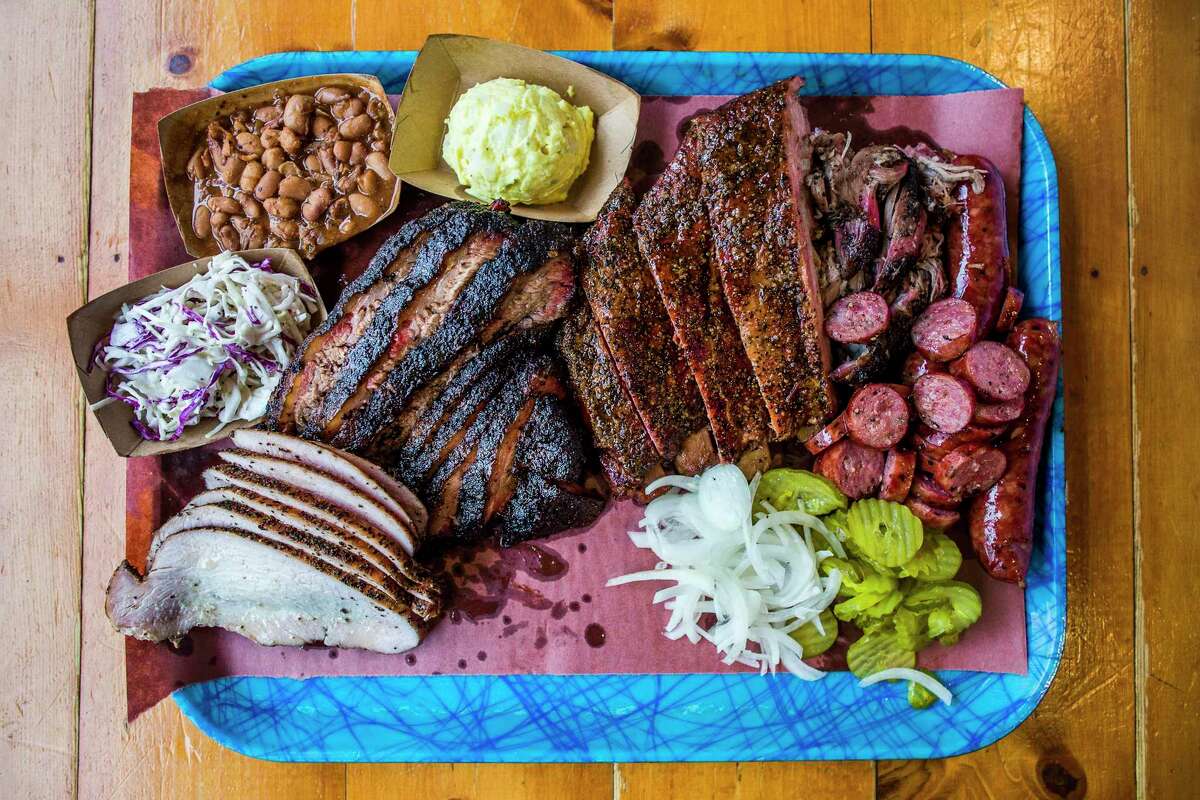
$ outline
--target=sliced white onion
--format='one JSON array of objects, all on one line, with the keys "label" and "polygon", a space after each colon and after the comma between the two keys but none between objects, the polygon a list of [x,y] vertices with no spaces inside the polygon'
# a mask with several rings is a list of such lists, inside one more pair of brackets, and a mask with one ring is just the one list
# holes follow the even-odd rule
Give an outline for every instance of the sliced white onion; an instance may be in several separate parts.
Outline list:
[{"label": "sliced white onion", "polygon": [[945,685],[926,673],[912,668],[897,667],[885,669],[867,676],[859,681],[859,687],[867,687],[885,680],[907,680],[921,685],[932,693],[946,705],[952,705],[953,695]]},{"label": "sliced white onion", "polygon": [[[651,501],[630,540],[638,547],[652,551],[660,561],[658,568],[609,579],[608,587],[643,581],[674,581],[674,585],[657,590],[651,599],[671,612],[663,632],[670,639],[706,640],[714,645],[725,663],[741,663],[768,673],[780,666],[808,681],[825,675],[802,661],[802,647],[788,634],[819,616],[835,599],[842,578],[836,570],[823,577],[818,568],[820,560],[845,551],[818,518],[801,511],[779,511],[764,503],[766,513],[752,514],[753,497],[760,476],[749,482],[736,466],[719,464],[697,477],[667,475],[647,486],[648,493],[667,486],[677,490]],[[816,550],[813,544],[813,530],[829,541],[829,549]]]}]

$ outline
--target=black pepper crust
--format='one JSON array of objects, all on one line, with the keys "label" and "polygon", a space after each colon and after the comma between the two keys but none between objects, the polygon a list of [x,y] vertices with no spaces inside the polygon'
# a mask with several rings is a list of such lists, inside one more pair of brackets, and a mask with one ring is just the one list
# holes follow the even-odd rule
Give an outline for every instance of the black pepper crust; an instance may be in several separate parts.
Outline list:
[{"label": "black pepper crust", "polygon": [[525,222],[502,246],[496,256],[480,267],[471,281],[455,300],[438,329],[414,347],[389,373],[380,386],[357,408],[347,410],[341,427],[330,440],[332,444],[351,450],[365,449],[402,408],[413,392],[435,376],[493,319],[495,310],[517,277],[534,271],[554,258],[570,258],[571,231],[566,225],[534,221]]}]

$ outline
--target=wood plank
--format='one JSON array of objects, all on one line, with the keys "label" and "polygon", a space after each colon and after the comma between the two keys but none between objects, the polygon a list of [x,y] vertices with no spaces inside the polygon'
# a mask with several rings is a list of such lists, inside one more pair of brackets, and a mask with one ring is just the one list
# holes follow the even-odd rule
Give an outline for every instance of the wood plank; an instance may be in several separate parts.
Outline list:
[{"label": "wood plank", "polygon": [[[801,2],[785,0],[746,0],[736,3],[709,3],[702,0],[619,0],[614,17],[614,49],[698,50],[865,51],[870,49],[869,9],[866,0]],[[678,797],[700,800],[707,798],[775,798],[799,793],[805,796],[872,797],[875,772],[870,762],[815,763],[620,764],[616,797],[626,800],[641,798]]]},{"label": "wood plank", "polygon": [[90,112],[92,11],[88,3],[67,4],[26,4],[8,9],[0,39],[6,78],[0,101],[12,121],[0,131],[0,147],[14,156],[0,163],[0,177],[8,189],[0,198],[0,218],[6,220],[6,235],[0,241],[0,291],[5,312],[0,320],[0,368],[9,378],[0,392],[5,413],[1,433],[10,446],[0,468],[5,514],[0,540],[0,618],[10,621],[10,640],[0,652],[0,674],[8,677],[0,691],[0,768],[6,797],[71,797],[76,790],[79,656],[79,594],[83,400],[64,330],[64,319],[83,299],[87,255],[88,117]]},{"label": "wood plank", "polygon": [[[876,0],[873,9],[875,51],[930,53],[958,57],[982,67],[1009,84],[1026,88],[1026,100],[1045,128],[1056,157],[1061,191],[1067,440],[1069,612],[1066,647],[1056,681],[1034,715],[1006,739],[977,753],[944,762],[895,762],[879,764],[879,797],[922,797],[948,794],[1006,796],[1064,796],[1133,797],[1132,612],[1131,541],[1132,493],[1130,415],[1129,275],[1127,265],[1124,77],[1122,69],[1123,9],[1119,0],[990,3],[937,0],[921,4]],[[1088,491],[1098,480],[1103,480],[1103,491]]]},{"label": "wood plank", "polygon": [[[396,3],[385,0],[357,0],[354,43],[357,49],[418,49],[430,33],[448,32],[487,36],[533,47],[567,49],[609,49],[611,39],[611,3],[551,0],[534,4],[477,3],[466,0],[433,3],[417,2]],[[395,796],[397,786],[413,797],[476,797],[530,798],[550,796],[569,786],[568,796],[582,798],[612,798],[612,765],[347,765],[347,797],[356,800]]]},{"label": "wood plank", "polygon": [[741,0],[735,3],[711,3],[704,0],[622,0],[615,5],[613,48],[620,50],[656,49],[660,50],[839,51],[870,51],[869,5],[867,0],[816,0],[808,3],[791,0]]},{"label": "wood plank", "polygon": [[502,3],[473,0],[442,0],[435,2],[420,0],[357,0],[355,7],[354,47],[360,50],[419,49],[429,34],[450,33],[482,36],[531,47],[549,49],[610,49],[613,3],[609,0],[541,0],[535,3],[520,2]]},{"label": "wood plank", "polygon": [[[80,793],[82,797],[178,797],[341,798],[344,794],[344,768],[340,765],[273,765],[248,759],[215,744],[184,720],[173,702],[164,702],[128,726],[125,722],[124,646],[103,614],[104,585],[124,554],[124,465],[89,416],[87,420],[83,616],[83,665],[81,710]],[[126,281],[131,92],[155,86],[191,87],[201,85],[221,69],[256,54],[298,47],[349,47],[351,25],[348,2],[319,4],[298,15],[286,0],[244,6],[230,1],[203,5],[165,0],[100,0],[96,13],[96,65],[92,200],[90,295],[100,294]]]},{"label": "wood plank", "polygon": [[407,764],[403,765],[347,765],[347,800],[390,800],[399,796],[418,798],[449,798],[501,800],[544,800],[549,797],[568,797],[572,800],[611,800],[613,768],[611,764],[454,764],[436,765]]},{"label": "wood plank", "polygon": [[1138,560],[1137,691],[1141,705],[1138,732],[1139,789],[1146,797],[1182,797],[1196,794],[1192,769],[1200,744],[1200,682],[1194,656],[1200,649],[1200,617],[1193,603],[1179,601],[1194,592],[1195,533],[1174,510],[1200,497],[1200,475],[1193,465],[1200,439],[1196,424],[1200,409],[1194,376],[1181,375],[1200,351],[1195,302],[1200,295],[1200,276],[1188,237],[1181,234],[1180,222],[1200,219],[1200,201],[1195,188],[1200,177],[1200,108],[1195,101],[1200,79],[1200,12],[1190,0],[1134,0],[1129,7],[1129,71],[1132,210],[1132,249],[1136,502],[1136,552]]}]

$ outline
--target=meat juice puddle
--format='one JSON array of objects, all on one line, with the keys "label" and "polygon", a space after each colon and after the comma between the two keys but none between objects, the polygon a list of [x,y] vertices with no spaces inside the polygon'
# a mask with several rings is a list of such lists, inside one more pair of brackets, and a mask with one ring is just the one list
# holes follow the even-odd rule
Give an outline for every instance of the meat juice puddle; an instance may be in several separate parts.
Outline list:
[{"label": "meat juice puddle", "polygon": [[[560,553],[547,545],[524,542],[509,548],[499,548],[493,545],[479,545],[448,550],[442,556],[442,569],[453,584],[451,603],[446,617],[449,624],[488,625],[494,620],[501,626],[497,638],[506,639],[528,630],[534,650],[544,649],[550,642],[549,623],[561,623],[568,615],[580,612],[592,599],[589,593],[576,599],[548,597],[537,584],[553,583],[568,573],[570,565]],[[566,624],[558,625],[554,632],[581,638],[592,647],[603,646],[607,634],[599,624],[591,623],[580,633]],[[528,620],[514,621],[510,615],[503,613],[510,603],[547,614],[546,624]],[[475,661],[486,662],[487,652],[481,651],[475,654]],[[582,543],[575,546],[581,555],[587,552],[587,545]]]}]

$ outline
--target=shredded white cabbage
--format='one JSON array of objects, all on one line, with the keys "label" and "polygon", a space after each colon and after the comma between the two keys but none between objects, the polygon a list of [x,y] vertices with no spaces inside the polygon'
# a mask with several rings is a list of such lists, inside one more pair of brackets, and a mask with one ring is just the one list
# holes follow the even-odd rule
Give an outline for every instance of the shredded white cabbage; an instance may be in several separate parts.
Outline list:
[{"label": "shredded white cabbage", "polygon": [[658,497],[647,505],[639,530],[628,534],[637,547],[651,550],[660,560],[655,569],[612,578],[608,587],[642,581],[674,581],[674,585],[657,591],[652,600],[671,612],[663,633],[670,639],[686,638],[693,644],[705,639],[716,647],[725,663],[743,663],[773,673],[779,665],[804,679],[817,680],[825,674],[802,661],[802,646],[788,634],[821,614],[835,599],[842,578],[836,569],[822,577],[817,565],[833,551],[813,549],[811,531],[816,531],[838,552],[842,546],[818,518],[799,511],[778,512],[771,508],[752,516],[752,501],[758,478],[749,483],[735,465],[717,465],[697,477],[667,476],[648,486],[648,492],[665,485],[681,490]]},{"label": "shredded white cabbage", "polygon": [[199,419],[215,417],[221,422],[207,436],[212,437],[232,421],[257,419],[264,414],[270,396],[300,342],[312,326],[317,306],[314,288],[289,275],[273,271],[268,261],[255,265],[228,251],[213,257],[207,269],[179,288],[162,290],[133,304],[124,304],[109,335],[97,345],[94,362],[109,373],[106,399],[94,405],[94,409],[118,400],[134,408],[133,426],[145,440],[174,440]]},{"label": "shredded white cabbage", "polygon": [[895,667],[878,671],[860,680],[858,685],[864,688],[885,680],[908,680],[921,685],[941,700],[946,705],[952,705],[953,695],[947,687],[932,676],[919,670],[901,667]]}]

